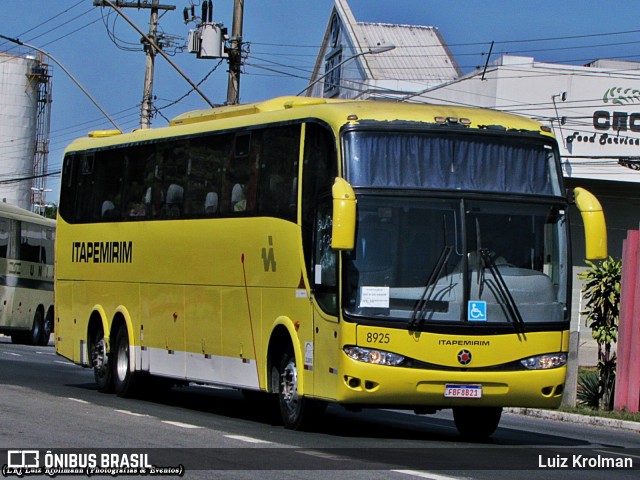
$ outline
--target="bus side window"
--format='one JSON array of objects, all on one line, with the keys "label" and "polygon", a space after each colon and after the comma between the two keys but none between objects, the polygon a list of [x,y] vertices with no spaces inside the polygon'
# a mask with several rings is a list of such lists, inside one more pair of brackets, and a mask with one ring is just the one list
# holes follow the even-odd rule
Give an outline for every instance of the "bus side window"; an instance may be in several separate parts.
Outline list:
[{"label": "bus side window", "polygon": [[335,147],[335,139],[331,130],[319,124],[308,122],[305,126],[305,138],[303,164],[302,195],[302,232],[304,253],[309,273],[312,269],[311,260],[313,256],[313,237],[315,217],[320,195],[330,193],[334,178],[337,176],[337,155]]},{"label": "bus side window", "polygon": [[0,219],[0,258],[7,258],[8,249],[9,231],[9,222],[4,219]]},{"label": "bus side window", "polygon": [[169,218],[180,218],[182,215],[182,209],[184,193],[184,189],[182,186],[175,184],[170,184],[167,190],[164,215]]},{"label": "bus side window", "polygon": [[259,214],[272,216],[292,221],[297,221],[297,200],[298,170],[300,151],[301,124],[271,128],[263,132],[261,147],[259,169],[260,175],[257,201]]},{"label": "bus side window", "polygon": [[226,183],[227,181],[227,200],[224,205],[228,205],[228,213],[236,214],[241,213],[252,213],[255,207],[256,179],[256,163],[259,156],[259,150],[260,142],[262,137],[260,132],[244,132],[236,135],[234,139],[234,145],[228,165]]},{"label": "bus side window", "polygon": [[213,215],[217,214],[218,210],[218,194],[215,192],[208,192],[205,198],[204,205],[204,211],[205,215]]},{"label": "bus side window", "polygon": [[223,196],[225,181],[225,168],[229,161],[233,136],[229,134],[210,134],[199,138],[191,139],[189,151],[189,164],[185,194],[185,215],[189,217],[207,217],[218,216],[223,208]]},{"label": "bus side window", "polygon": [[67,221],[76,221],[76,213],[74,209],[76,202],[76,187],[77,183],[76,178],[76,170],[79,156],[74,154],[69,154],[64,157],[63,163],[62,176],[65,180],[61,185],[60,196],[59,215]]},{"label": "bus side window", "polygon": [[238,183],[233,186],[231,193],[231,204],[233,212],[241,212],[246,210],[247,204],[247,200],[245,190],[245,185]]},{"label": "bus side window", "polygon": [[328,196],[320,200],[317,211],[317,215],[315,223],[315,244],[313,272],[313,288],[316,300],[322,309],[329,314],[337,314],[338,305],[337,302],[337,295],[338,253],[331,248],[332,217],[331,200]]},{"label": "bus side window", "polygon": [[18,222],[21,226],[21,237],[19,255],[19,260],[36,263],[40,263],[41,259],[42,238],[43,232],[31,225],[23,222]]}]

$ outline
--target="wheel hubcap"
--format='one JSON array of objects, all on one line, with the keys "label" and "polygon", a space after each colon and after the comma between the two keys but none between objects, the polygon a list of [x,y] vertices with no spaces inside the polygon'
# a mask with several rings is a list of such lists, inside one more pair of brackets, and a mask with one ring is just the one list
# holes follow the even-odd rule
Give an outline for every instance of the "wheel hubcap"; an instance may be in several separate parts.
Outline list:
[{"label": "wheel hubcap", "polygon": [[116,366],[117,373],[119,380],[124,381],[129,370],[128,345],[120,345],[118,349],[117,355]]},{"label": "wheel hubcap", "polygon": [[107,363],[107,359],[106,344],[103,337],[101,338],[94,347],[92,360],[93,366],[96,372],[101,375],[104,375],[106,369]]},{"label": "wheel hubcap", "polygon": [[281,395],[285,404],[289,410],[294,410],[296,407],[298,402],[297,383],[297,370],[294,362],[290,361],[286,366],[281,376]]}]

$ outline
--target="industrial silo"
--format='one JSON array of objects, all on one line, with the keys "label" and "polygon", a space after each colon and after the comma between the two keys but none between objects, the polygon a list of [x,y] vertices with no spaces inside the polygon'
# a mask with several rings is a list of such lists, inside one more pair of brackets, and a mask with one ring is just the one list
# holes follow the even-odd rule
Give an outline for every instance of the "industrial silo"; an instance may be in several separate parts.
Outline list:
[{"label": "industrial silo", "polygon": [[36,146],[36,130],[39,92],[38,61],[32,56],[21,57],[0,53],[0,200],[27,209],[31,209],[32,193],[32,179],[34,171],[34,158]]}]

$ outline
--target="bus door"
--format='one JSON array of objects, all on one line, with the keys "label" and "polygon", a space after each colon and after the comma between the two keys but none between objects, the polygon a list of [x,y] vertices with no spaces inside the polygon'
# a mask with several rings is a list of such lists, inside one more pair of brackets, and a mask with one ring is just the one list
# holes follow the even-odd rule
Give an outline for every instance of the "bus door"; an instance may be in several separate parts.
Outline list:
[{"label": "bus door", "polygon": [[314,381],[314,392],[316,396],[328,398],[335,398],[338,379],[338,365],[340,345],[338,310],[338,252],[331,248],[332,219],[331,198],[326,196],[319,204],[315,222],[314,241],[314,257],[311,282],[313,286],[314,314],[314,344],[313,359]]}]

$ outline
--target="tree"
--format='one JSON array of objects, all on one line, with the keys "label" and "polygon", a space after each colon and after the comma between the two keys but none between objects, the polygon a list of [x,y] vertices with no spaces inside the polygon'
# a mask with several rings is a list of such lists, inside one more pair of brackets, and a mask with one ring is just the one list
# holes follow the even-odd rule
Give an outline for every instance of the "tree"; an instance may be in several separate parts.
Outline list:
[{"label": "tree", "polygon": [[598,366],[600,399],[599,404],[600,409],[611,410],[613,405],[613,392],[615,383],[616,363],[616,353],[611,351],[612,344],[617,342],[617,335],[620,307],[621,271],[621,261],[611,257],[597,264],[587,261],[590,268],[578,277],[585,282],[582,290],[586,308],[580,313],[586,316],[586,324],[592,331],[592,336],[598,344]]},{"label": "tree", "polygon": [[50,204],[48,205],[47,205],[44,211],[44,215],[46,218],[55,219],[57,218],[57,205],[55,204]]}]

